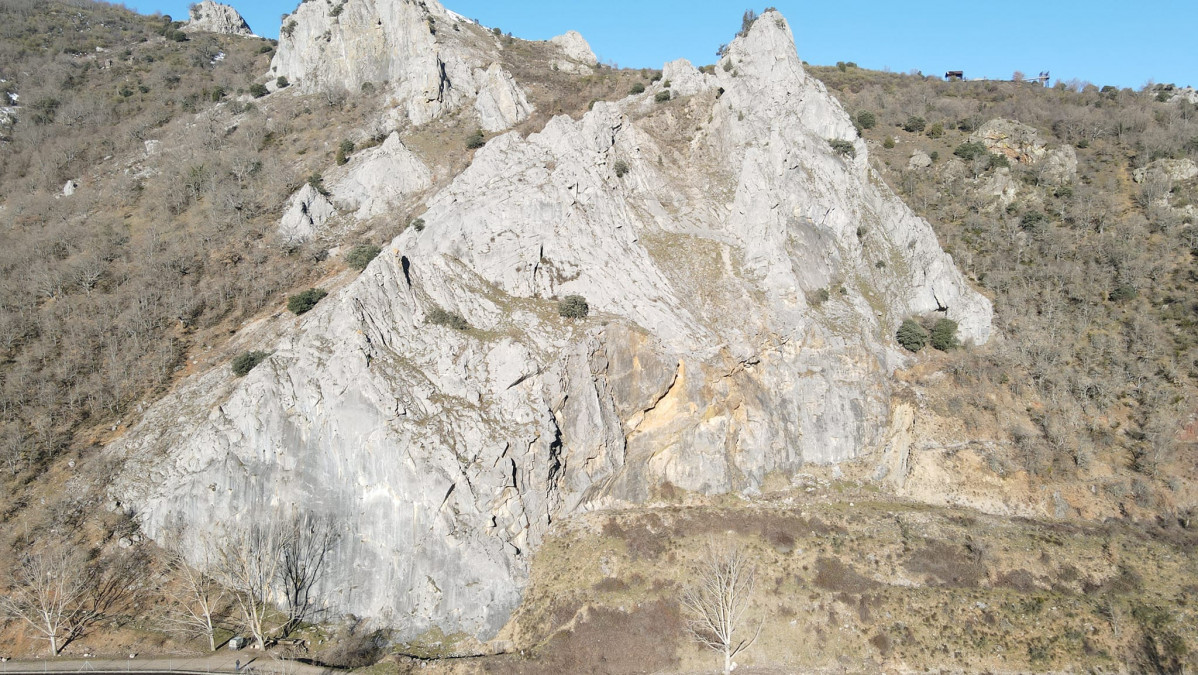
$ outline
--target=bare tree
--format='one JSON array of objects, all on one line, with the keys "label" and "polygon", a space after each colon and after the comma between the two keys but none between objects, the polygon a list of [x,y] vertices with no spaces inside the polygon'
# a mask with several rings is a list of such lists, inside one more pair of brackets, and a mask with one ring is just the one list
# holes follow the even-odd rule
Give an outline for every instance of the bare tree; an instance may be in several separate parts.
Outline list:
[{"label": "bare tree", "polygon": [[280,575],[289,620],[282,631],[287,634],[296,629],[309,615],[313,603],[312,592],[325,573],[327,559],[338,536],[331,517],[325,516],[320,517],[309,514],[299,514],[292,518],[281,551],[282,556]]},{"label": "bare tree", "polygon": [[170,567],[179,584],[166,593],[173,606],[166,619],[174,631],[188,637],[203,636],[207,638],[211,650],[216,651],[215,637],[216,615],[225,598],[225,590],[209,571],[214,569],[213,546],[209,540],[201,538],[199,556],[196,566],[190,565],[178,548],[170,552]]},{"label": "bare tree", "polygon": [[91,580],[88,568],[78,551],[64,543],[56,543],[37,553],[27,555],[13,572],[9,594],[0,597],[0,611],[11,618],[20,620],[33,629],[49,642],[51,655],[58,655],[70,640],[78,634],[77,621],[88,594]]},{"label": "bare tree", "polygon": [[279,577],[285,537],[271,518],[263,523],[254,523],[241,527],[227,528],[223,534],[223,539],[216,547],[217,557],[216,568],[219,581],[230,590],[242,626],[254,637],[257,648],[265,649],[267,637],[284,624],[272,626],[276,581]]},{"label": "bare tree", "polygon": [[683,593],[682,604],[689,613],[688,630],[695,640],[712,650],[724,655],[724,675],[730,674],[735,666],[733,658],[753,645],[759,635],[763,624],[761,619],[750,637],[746,613],[750,606],[756,583],[756,568],[742,549],[729,545],[719,546],[709,543],[705,560],[696,567],[694,583]]}]

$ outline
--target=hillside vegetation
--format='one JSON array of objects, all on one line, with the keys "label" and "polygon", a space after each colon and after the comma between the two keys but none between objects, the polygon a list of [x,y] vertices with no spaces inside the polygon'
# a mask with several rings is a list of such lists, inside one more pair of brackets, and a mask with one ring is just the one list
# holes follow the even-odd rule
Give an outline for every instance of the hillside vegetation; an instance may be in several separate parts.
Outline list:
[{"label": "hillside vegetation", "polygon": [[[958,351],[943,364],[952,379],[940,385],[939,412],[1011,439],[1008,467],[1055,480],[1092,479],[1098,462],[1118,474],[1105,485],[1115,499],[1156,512],[1194,504],[1186,485],[1195,475],[1195,394],[1198,383],[1198,209],[1198,180],[1179,180],[1150,169],[1136,182],[1136,173],[1170,160],[1198,160],[1198,105],[1158,95],[1158,90],[1134,91],[1076,83],[1049,88],[1013,82],[947,82],[934,78],[867,71],[844,65],[811,69],[857,118],[874,122],[860,131],[870,143],[873,163],[895,190],[934,227],[943,246],[995,303],[998,340],[985,348]],[[1049,163],[961,150],[986,123],[999,117],[1033,127],[1049,150],[1068,145],[1077,156],[1076,176],[1048,176]],[[908,165],[916,150],[934,159],[926,169]]]}]

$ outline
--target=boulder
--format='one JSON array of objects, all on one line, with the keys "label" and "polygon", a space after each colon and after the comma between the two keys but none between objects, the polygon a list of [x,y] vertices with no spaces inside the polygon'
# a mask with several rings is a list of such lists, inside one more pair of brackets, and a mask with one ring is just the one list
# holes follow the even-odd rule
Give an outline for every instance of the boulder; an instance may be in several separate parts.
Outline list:
[{"label": "boulder", "polygon": [[278,233],[285,242],[293,245],[305,242],[318,234],[331,217],[335,215],[336,211],[332,203],[319,191],[310,184],[306,183],[290,199],[286,210],[278,225]]},{"label": "boulder", "polygon": [[908,168],[916,170],[928,168],[932,165],[932,160],[930,156],[921,150],[916,150],[909,159]]},{"label": "boulder", "polygon": [[586,66],[596,66],[598,61],[589,44],[579,32],[571,30],[562,35],[553,38],[549,41],[558,47],[565,58]]},{"label": "boulder", "polygon": [[998,118],[987,121],[971,137],[983,143],[990,152],[1004,155],[1011,160],[1026,164],[1032,164],[1043,158],[1046,153],[1046,145],[1036,129],[1013,120]]},{"label": "boulder", "polygon": [[1182,182],[1198,177],[1198,167],[1193,160],[1185,158],[1183,159],[1158,159],[1146,166],[1133,170],[1133,180],[1137,183],[1142,183],[1151,178],[1173,182]]}]

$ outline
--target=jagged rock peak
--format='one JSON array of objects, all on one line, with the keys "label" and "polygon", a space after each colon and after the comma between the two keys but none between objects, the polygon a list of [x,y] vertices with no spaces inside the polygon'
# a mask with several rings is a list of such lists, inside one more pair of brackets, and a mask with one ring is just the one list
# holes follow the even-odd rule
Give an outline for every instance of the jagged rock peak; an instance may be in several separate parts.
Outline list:
[{"label": "jagged rock peak", "polygon": [[219,3],[212,0],[204,0],[189,7],[189,19],[183,27],[183,31],[197,31],[249,36],[254,34],[239,12],[231,6]]},{"label": "jagged rock peak", "polygon": [[391,86],[393,98],[400,102],[412,123],[420,124],[475,103],[482,127],[492,132],[505,129],[527,118],[533,109],[518,86],[497,64],[500,49],[493,35],[478,25],[444,9],[436,0],[309,0],[283,19],[278,49],[268,79],[284,76],[302,92],[338,90],[356,92],[366,84]]},{"label": "jagged rock peak", "polygon": [[[983,343],[990,336],[991,304],[965,281],[930,229],[871,172],[865,145],[843,108],[803,69],[784,18],[768,11],[728,51],[711,75],[676,61],[668,69],[687,93],[658,104],[664,82],[616,102],[598,102],[580,120],[558,115],[538,133],[495,136],[449,185],[424,201],[423,227],[406,229],[360,274],[302,317],[274,323],[281,337],[245,347],[273,352],[270,359],[239,380],[223,367],[188,378],[109,451],[126,460],[113,494],[137,510],[152,537],[174,522],[234,522],[282,505],[332,516],[346,531],[328,564],[338,574],[318,590],[330,610],[391,622],[410,638],[433,629],[490,638],[505,624],[527,580],[529,557],[552,523],[579,511],[643,503],[666,483],[691,492],[755,494],[769,476],[795,476],[805,464],[842,461],[882,449],[890,415],[891,374],[908,359],[893,337],[905,317],[939,312],[959,322],[963,339]],[[563,320],[555,299],[583,295],[597,317]],[[418,11],[412,3],[351,0],[340,16],[385,6],[396,15]],[[474,330],[458,330],[430,319],[455,313]],[[369,161],[404,159],[397,143]]]}]

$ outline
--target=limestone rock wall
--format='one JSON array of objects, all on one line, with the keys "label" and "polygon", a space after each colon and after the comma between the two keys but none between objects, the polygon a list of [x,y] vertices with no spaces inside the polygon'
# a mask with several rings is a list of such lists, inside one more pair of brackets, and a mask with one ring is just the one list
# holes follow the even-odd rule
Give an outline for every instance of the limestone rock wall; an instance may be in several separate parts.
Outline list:
[{"label": "limestone rock wall", "polygon": [[[991,305],[962,278],[930,229],[875,177],[848,115],[803,69],[784,18],[770,10],[729,47],[729,66],[705,75],[679,62],[670,67],[686,94],[664,105],[654,101],[655,88],[617,103],[598,103],[579,121],[560,116],[527,138],[511,132],[491,140],[453,182],[428,201],[423,231],[405,230],[363,273],[284,328],[271,357],[239,381],[224,367],[190,379],[154,407],[111,453],[125,460],[125,471],[112,490],[122,503],[135,505],[151,537],[173,522],[234,522],[294,508],[333,515],[343,531],[321,599],[331,610],[387,620],[413,637],[431,628],[489,638],[518,603],[531,552],[554,521],[580,510],[641,503],[666,482],[693,492],[753,494],[769,474],[792,475],[807,462],[836,462],[881,448],[888,425],[890,372],[905,359],[892,336],[905,315],[940,311],[960,322],[962,338],[982,343],[990,337]],[[555,299],[575,292],[588,298],[593,316],[577,322],[558,317]],[[472,325],[466,332],[432,324],[425,319],[436,307],[458,313]],[[855,159],[832,151],[831,137],[854,143]],[[374,5],[354,0],[340,16]],[[414,4],[394,3],[394,12],[416,12]],[[679,141],[677,128],[695,129]]]},{"label": "limestone rock wall", "polygon": [[337,90],[358,92],[363,84],[388,85],[413,124],[421,124],[480,100],[481,126],[490,131],[506,129],[526,119],[533,110],[521,90],[498,65],[498,44],[495,37],[480,26],[446,10],[435,0],[313,0],[300,4],[294,12],[283,19],[277,53],[272,61],[269,81],[283,75],[302,92]]},{"label": "limestone rock wall", "polygon": [[183,27],[183,31],[198,31],[220,33],[235,35],[253,35],[252,31],[241,15],[231,6],[215,2],[211,0],[203,0],[189,7],[189,19]]}]

